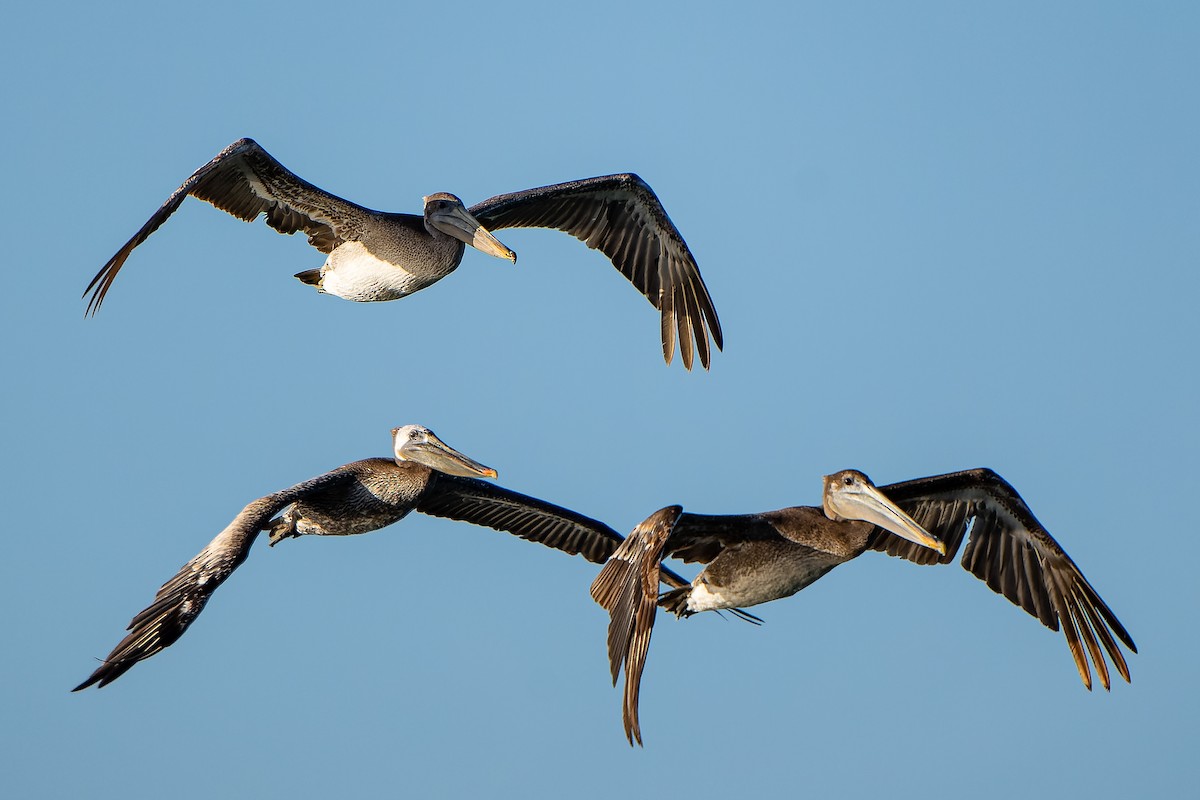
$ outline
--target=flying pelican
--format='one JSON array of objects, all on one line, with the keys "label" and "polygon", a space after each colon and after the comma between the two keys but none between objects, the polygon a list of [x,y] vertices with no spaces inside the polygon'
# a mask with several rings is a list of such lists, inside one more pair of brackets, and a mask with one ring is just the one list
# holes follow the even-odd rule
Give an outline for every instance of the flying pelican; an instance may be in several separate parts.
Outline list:
[{"label": "flying pelican", "polygon": [[[1093,688],[1088,654],[1106,691],[1111,685],[1101,646],[1125,682],[1130,680],[1128,668],[1113,635],[1136,654],[1131,637],[1073,562],[1039,522],[1013,487],[991,469],[982,468],[897,483],[877,489],[863,473],[849,469],[824,477],[823,507],[795,507],[757,514],[726,516],[685,514],[679,506],[664,508],[639,525],[615,552],[591,586],[592,597],[611,613],[608,642],[614,686],[623,663],[626,673],[623,716],[627,739],[641,743],[637,697],[657,605],[682,617],[731,605],[749,606],[793,595],[835,567],[873,548],[921,564],[950,563],[970,526],[970,539],[961,561],[964,567],[1052,630],[1062,630],[1085,687]],[[657,571],[665,555],[709,565],[688,585],[657,595]]]},{"label": "flying pelican", "polygon": [[296,277],[323,292],[356,301],[384,301],[402,298],[436,282],[456,269],[468,244],[490,255],[516,262],[516,255],[488,230],[517,227],[539,227],[559,229],[600,250],[661,313],[661,333],[665,361],[672,362],[677,331],[683,364],[690,370],[695,352],[706,369],[710,362],[709,334],[719,350],[724,342],[715,309],[691,252],[650,186],[632,173],[584,179],[497,196],[466,209],[458,196],[440,192],[424,198],[424,216],[373,211],[325,192],[289,171],[253,140],[245,138],[233,143],[191,175],[144,225],[95,275],[84,294],[90,296],[86,313],[95,314],[128,256],[172,215],[190,194],[248,222],[263,214],[268,225],[282,233],[306,232],[309,243],[328,256],[322,267],[297,273]]},{"label": "flying pelican", "polygon": [[[370,532],[399,521],[412,510],[495,528],[602,564],[623,539],[607,525],[571,511],[477,479],[496,477],[496,472],[453,449],[422,425],[408,425],[392,430],[394,459],[374,458],[354,462],[249,503],[222,532],[160,588],[152,604],[132,619],[128,633],[90,677],[72,691],[111,683],[134,665],[176,642],[202,610],[213,592],[243,563],[260,531],[270,531],[270,544],[301,535],[349,535]],[[664,574],[664,581],[677,588],[688,584],[675,574]]]}]

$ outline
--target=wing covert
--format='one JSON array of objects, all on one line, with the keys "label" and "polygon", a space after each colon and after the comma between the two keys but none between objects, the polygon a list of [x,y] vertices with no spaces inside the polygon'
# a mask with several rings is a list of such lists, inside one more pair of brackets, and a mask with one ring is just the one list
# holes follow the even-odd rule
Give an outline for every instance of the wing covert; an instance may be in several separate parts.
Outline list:
[{"label": "wing covert", "polygon": [[261,214],[265,215],[267,224],[281,233],[306,232],[310,243],[323,253],[329,253],[339,244],[358,235],[366,218],[375,212],[326,192],[292,173],[253,140],[244,138],[230,145],[189,177],[122,248],[105,264],[88,285],[83,296],[91,294],[86,313],[93,316],[102,303],[116,275],[131,253],[166,221],[190,194],[244,221],[252,221]]}]

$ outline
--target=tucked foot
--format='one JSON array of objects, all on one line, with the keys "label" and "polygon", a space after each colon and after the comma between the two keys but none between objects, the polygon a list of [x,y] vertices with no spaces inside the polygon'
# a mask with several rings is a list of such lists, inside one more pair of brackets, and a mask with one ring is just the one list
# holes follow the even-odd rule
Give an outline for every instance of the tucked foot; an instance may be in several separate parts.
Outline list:
[{"label": "tucked foot", "polygon": [[269,537],[270,537],[269,546],[273,547],[275,544],[288,538],[298,538],[300,535],[296,530],[294,521],[285,517],[280,517],[268,523]]}]

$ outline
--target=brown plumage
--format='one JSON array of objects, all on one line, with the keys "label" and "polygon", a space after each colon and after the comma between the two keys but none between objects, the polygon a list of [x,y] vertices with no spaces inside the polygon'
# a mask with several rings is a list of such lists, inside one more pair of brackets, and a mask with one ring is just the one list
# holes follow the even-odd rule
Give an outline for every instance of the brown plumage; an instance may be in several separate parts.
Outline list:
[{"label": "brown plumage", "polygon": [[[1084,686],[1092,689],[1092,665],[1106,691],[1112,683],[1105,657],[1127,683],[1131,676],[1118,642],[1137,653],[1133,639],[1065,552],[1040,523],[1013,487],[992,470],[984,468],[896,483],[877,490],[944,546],[944,552],[907,540],[873,523],[828,517],[830,487],[851,479],[870,485],[865,475],[850,469],[827,477],[825,507],[791,507],[776,511],[736,516],[678,513],[677,506],[661,510],[638,526],[608,561],[593,585],[593,596],[610,612],[609,655],[614,678],[623,663],[627,672],[623,714],[627,736],[640,742],[636,685],[644,667],[646,652],[629,646],[628,642],[648,643],[655,619],[655,603],[680,617],[731,606],[749,606],[793,595],[837,566],[873,548],[923,565],[952,562],[969,530],[971,536],[961,561],[964,567],[1052,630],[1062,630]],[[654,576],[661,559],[669,556],[709,565],[688,585],[657,596]]]},{"label": "brown plumage", "polygon": [[[602,564],[617,548],[623,538],[605,524],[575,512],[477,479],[448,474],[413,461],[373,458],[352,463],[249,503],[234,520],[157,592],[154,601],[130,621],[127,634],[88,679],[73,690],[109,684],[140,661],[150,657],[177,641],[200,613],[215,590],[244,562],[260,532],[269,530],[271,544],[300,535],[352,535],[376,530],[403,519],[411,510],[493,528]],[[687,585],[679,576],[663,574],[669,586]]]},{"label": "brown plumage", "polygon": [[515,260],[516,256],[490,234],[489,228],[543,227],[560,230],[603,252],[623,275],[661,312],[661,336],[665,361],[672,361],[677,334],[683,364],[690,370],[695,355],[707,369],[711,358],[709,336],[719,350],[724,342],[715,309],[691,252],[653,190],[637,175],[626,173],[578,180],[493,197],[466,209],[459,198],[445,192],[426,196],[424,215],[379,212],[337,197],[296,176],[251,139],[240,139],[192,174],[125,245],[103,266],[85,290],[88,314],[94,314],[103,302],[115,278],[132,251],[164,223],[190,194],[246,222],[262,215],[269,226],[284,234],[304,232],[315,249],[329,256],[322,268],[299,272],[297,277],[325,292],[356,301],[382,301],[398,299],[435,283],[459,266],[466,243],[497,256]]}]

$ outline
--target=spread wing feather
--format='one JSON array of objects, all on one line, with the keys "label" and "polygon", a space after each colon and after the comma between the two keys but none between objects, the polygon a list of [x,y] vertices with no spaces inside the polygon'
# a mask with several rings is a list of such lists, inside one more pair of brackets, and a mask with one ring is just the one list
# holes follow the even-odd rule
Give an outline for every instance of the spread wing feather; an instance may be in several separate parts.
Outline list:
[{"label": "spread wing feather", "polygon": [[114,279],[131,252],[163,224],[179,207],[187,196],[192,195],[244,221],[252,221],[262,214],[273,229],[286,234],[304,231],[311,245],[327,254],[344,241],[356,239],[362,231],[365,220],[377,213],[324,191],[292,173],[253,140],[244,138],[232,144],[195,172],[180,186],[142,227],[101,269],[88,285],[83,296],[91,295],[86,313],[92,315],[99,309]]},{"label": "spread wing feather", "polygon": [[486,228],[545,227],[566,232],[605,254],[617,268],[661,313],[664,357],[668,363],[672,360],[677,335],[684,366],[691,368],[695,354],[706,369],[710,362],[709,336],[719,350],[724,344],[716,311],[691,252],[651,187],[635,174],[618,174],[569,182],[497,196],[472,206],[469,210]]},{"label": "spread wing feather", "polygon": [[159,589],[152,603],[134,617],[127,628],[129,632],[86,680],[72,690],[77,691],[96,685],[102,687],[115,680],[137,663],[156,654],[177,641],[202,611],[212,594],[245,560],[259,532],[264,529],[275,514],[310,493],[352,480],[354,476],[343,467],[247,504],[227,527]]},{"label": "spread wing feather", "polygon": [[1089,655],[1104,689],[1110,688],[1109,674],[1102,655],[1102,648],[1125,681],[1130,681],[1127,664],[1113,636],[1134,653],[1138,651],[1130,635],[1059,544],[1040,523],[1014,488],[993,470],[982,468],[883,486],[880,490],[947,545],[945,556],[876,528],[868,542],[871,548],[921,564],[949,563],[955,556],[969,529],[970,537],[962,558],[962,566],[1054,631],[1062,630],[1084,684],[1091,689]]},{"label": "spread wing feather", "polygon": [[615,686],[622,664],[625,668],[626,678],[623,699],[623,722],[628,741],[642,744],[639,717],[640,685],[656,615],[660,566],[665,545],[675,523],[683,510],[678,506],[670,506],[657,512],[638,525],[607,562],[591,586],[592,598],[611,613],[607,639],[611,673]]}]

